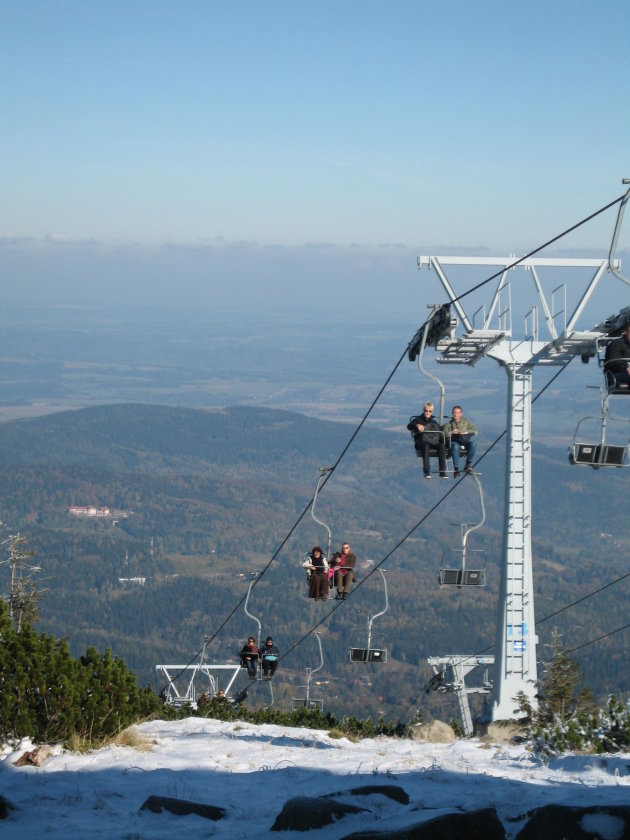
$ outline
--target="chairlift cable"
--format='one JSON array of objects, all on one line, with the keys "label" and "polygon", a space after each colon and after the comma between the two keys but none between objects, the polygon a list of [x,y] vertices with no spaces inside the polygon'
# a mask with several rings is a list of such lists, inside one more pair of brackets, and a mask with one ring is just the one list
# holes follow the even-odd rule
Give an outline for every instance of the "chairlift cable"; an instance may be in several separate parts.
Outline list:
[{"label": "chairlift cable", "polygon": [[630,572],[629,572],[612,581],[565,606],[553,612],[542,619],[536,621],[536,626],[545,622],[550,619],[595,595],[600,593],[605,590],[622,581],[630,576]]},{"label": "chairlift cable", "polygon": [[630,627],[630,623],[609,632],[589,641],[573,648],[567,651],[569,654],[602,640],[617,633],[629,628]]},{"label": "chairlift cable", "polygon": [[566,229],[562,232],[510,264],[496,272],[492,275],[466,291],[451,301],[453,303],[462,299],[481,288],[488,283],[500,276],[505,272],[516,267],[521,263],[553,244],[562,238],[598,216],[623,200],[627,194],[624,194],[577,223]]}]

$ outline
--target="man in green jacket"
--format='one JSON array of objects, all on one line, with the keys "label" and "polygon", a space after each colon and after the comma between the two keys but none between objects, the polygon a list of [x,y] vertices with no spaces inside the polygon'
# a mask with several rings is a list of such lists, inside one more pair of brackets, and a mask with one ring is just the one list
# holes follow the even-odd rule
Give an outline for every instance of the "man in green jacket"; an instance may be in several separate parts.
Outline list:
[{"label": "man in green jacket", "polygon": [[465,463],[464,470],[472,473],[472,465],[476,452],[476,441],[477,429],[475,425],[463,416],[461,406],[457,405],[453,407],[451,419],[444,425],[443,430],[450,445],[454,468],[454,479],[459,478],[461,474],[460,470],[462,457],[461,448],[465,449]]}]

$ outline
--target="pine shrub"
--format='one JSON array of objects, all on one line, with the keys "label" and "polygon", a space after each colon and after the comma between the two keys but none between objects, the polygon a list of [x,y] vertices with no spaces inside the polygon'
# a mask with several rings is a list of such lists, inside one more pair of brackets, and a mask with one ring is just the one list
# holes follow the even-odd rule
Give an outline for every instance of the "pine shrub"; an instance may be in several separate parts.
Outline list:
[{"label": "pine shrub", "polygon": [[162,710],[163,706],[151,688],[140,689],[132,672],[128,671],[123,661],[111,655],[109,650],[102,656],[92,647],[78,660],[71,656],[67,643],[44,634],[37,635],[30,624],[23,624],[18,634],[9,618],[6,605],[0,603],[0,736],[3,740],[26,737],[38,742],[66,741],[74,734],[89,742],[95,742],[114,735],[131,724]]}]

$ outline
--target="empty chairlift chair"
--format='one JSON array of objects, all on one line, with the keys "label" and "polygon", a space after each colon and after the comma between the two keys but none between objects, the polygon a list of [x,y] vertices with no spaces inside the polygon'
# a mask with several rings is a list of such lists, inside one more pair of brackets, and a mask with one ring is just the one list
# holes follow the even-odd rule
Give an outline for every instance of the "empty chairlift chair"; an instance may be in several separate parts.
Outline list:
[{"label": "empty chairlift chair", "polygon": [[444,554],[439,572],[440,586],[484,586],[486,582],[486,573],[485,569],[486,563],[485,552],[481,550],[469,550],[468,545],[468,536],[483,525],[485,518],[485,506],[482,486],[476,473],[471,473],[472,477],[478,486],[482,513],[482,519],[474,525],[462,524],[462,548]]},{"label": "empty chairlift chair", "polygon": [[368,625],[367,647],[363,648],[355,647],[351,647],[349,651],[349,657],[351,662],[356,663],[387,663],[387,649],[371,648],[372,628],[374,620],[387,612],[388,608],[388,596],[386,578],[383,570],[378,569],[383,581],[385,598],[385,606],[383,610],[373,616],[369,616]]},{"label": "empty chairlift chair", "polygon": [[298,687],[304,689],[304,696],[292,698],[292,705],[294,712],[300,708],[315,709],[319,709],[322,713],[324,710],[324,702],[322,697],[312,697],[310,688],[311,677],[323,667],[323,653],[321,639],[319,633],[315,633],[319,645],[320,663],[318,667],[313,669],[306,667],[306,685]]},{"label": "empty chairlift chair", "polygon": [[[597,416],[586,416],[578,422],[568,454],[569,462],[574,465],[591,467],[597,469],[604,467],[625,467],[630,466],[630,420],[622,418],[613,417],[609,408],[609,402],[612,392],[607,388],[601,390],[602,413]],[[606,439],[610,420],[614,426],[617,442],[611,443]]]}]

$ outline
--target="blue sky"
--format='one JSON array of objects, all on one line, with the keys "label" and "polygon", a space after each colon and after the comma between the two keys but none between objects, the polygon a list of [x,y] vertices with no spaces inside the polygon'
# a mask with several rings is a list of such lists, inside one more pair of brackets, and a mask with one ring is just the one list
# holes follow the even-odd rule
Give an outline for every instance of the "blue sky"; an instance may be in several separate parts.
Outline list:
[{"label": "blue sky", "polygon": [[[160,270],[163,246],[217,252],[248,254],[250,270],[289,272],[279,257],[306,266],[324,251],[357,270],[415,271],[413,253],[486,249],[494,253],[529,250],[623,193],[621,178],[630,174],[627,90],[630,11],[622,1],[428,2],[353,0],[330,2],[185,2],[0,0],[0,72],[2,92],[0,251],[13,250],[8,265],[13,273],[24,255],[24,277],[34,274],[32,249],[45,248],[79,275],[78,260],[121,258]],[[564,247],[606,252],[615,215],[612,211],[565,242]]]}]

